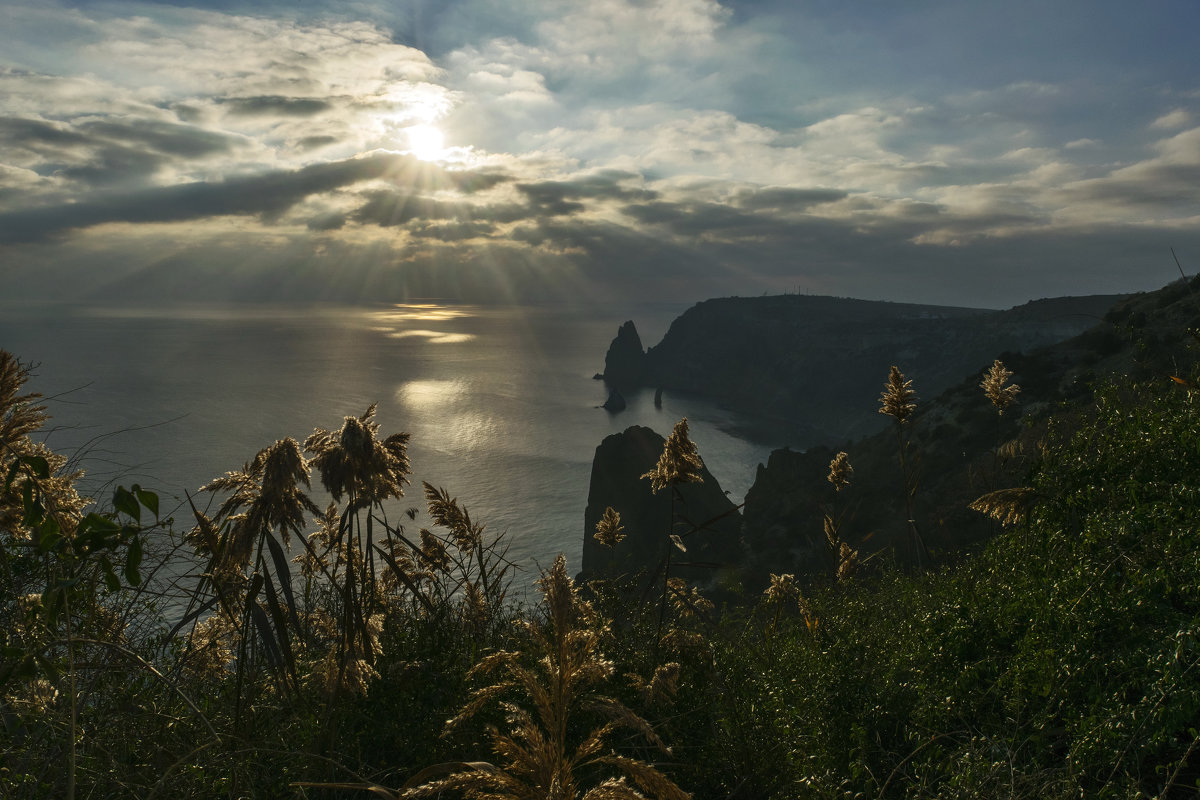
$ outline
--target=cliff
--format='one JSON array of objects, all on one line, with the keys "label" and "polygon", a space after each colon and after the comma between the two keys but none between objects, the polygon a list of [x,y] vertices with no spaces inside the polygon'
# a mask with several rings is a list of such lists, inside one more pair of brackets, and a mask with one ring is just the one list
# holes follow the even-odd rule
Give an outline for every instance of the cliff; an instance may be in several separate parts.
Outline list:
[{"label": "cliff", "polygon": [[788,295],[756,298],[722,298],[699,303],[675,320],[661,342],[640,357],[634,355],[632,323],[626,323],[608,351],[605,376],[612,370],[614,379],[704,396],[757,421],[755,436],[804,447],[854,438],[880,430],[883,422],[872,404],[890,364],[900,364],[928,398],[958,382],[1002,351],[1025,351],[1078,334],[1092,326],[1120,297],[1099,296],[1036,301],[1007,311],[917,305],[816,296]]},{"label": "cliff", "polygon": [[641,386],[645,378],[645,355],[640,337],[633,321],[626,321],[619,329],[606,354],[604,371],[601,376],[609,386],[619,389]]},{"label": "cliff", "polygon": [[[917,481],[914,515],[925,543],[939,561],[952,558],[996,534],[998,524],[966,507],[971,501],[991,490],[1022,485],[1046,438],[1052,415],[1059,435],[1070,430],[1072,415],[1088,413],[1093,383],[1108,376],[1161,381],[1165,392],[1181,390],[1168,376],[1193,374],[1197,359],[1189,329],[1200,329],[1199,280],[1120,300],[1097,324],[1077,336],[1024,353],[994,352],[962,381],[935,396],[915,377],[913,387],[918,393],[917,409],[903,433],[910,440]],[[882,551],[901,563],[911,562],[914,552],[908,533],[894,420],[875,412],[885,430],[858,440],[796,452],[785,448],[772,452],[745,498],[743,531],[748,557],[745,563],[748,586],[765,584],[769,572],[788,571],[811,576],[832,574],[833,559],[824,537],[823,515],[831,512],[841,516],[843,538],[864,557]],[[998,356],[1013,373],[1011,380],[1022,387],[1014,405],[1001,417],[978,387],[988,365]],[[845,450],[855,471],[850,487],[836,494],[826,478],[835,449]],[[886,372],[880,372],[864,400],[875,411]]]},{"label": "cliff", "polygon": [[[1184,391],[1171,375],[1199,385],[1194,330],[1200,330],[1200,278],[1123,299],[1092,316],[1113,297],[1071,298],[1033,303],[1003,313],[954,308],[939,317],[913,314],[913,307],[818,298],[770,298],[776,305],[711,300],[688,311],[648,358],[650,375],[674,375],[681,388],[704,386],[711,397],[726,388],[719,375],[745,374],[742,361],[753,358],[759,388],[773,387],[782,398],[802,385],[829,404],[831,396],[854,408],[846,417],[869,417],[876,432],[856,439],[825,434],[828,445],[812,445],[806,452],[778,448],[758,470],[742,510],[739,549],[724,551],[722,559],[736,558],[748,590],[759,591],[770,573],[791,572],[811,578],[831,575],[836,562],[824,538],[824,514],[839,517],[843,539],[865,559],[911,561],[914,550],[908,528],[894,421],[877,412],[891,354],[918,392],[917,410],[903,431],[916,472],[914,516],[923,541],[939,563],[957,557],[998,532],[998,524],[966,507],[972,500],[991,490],[1020,485],[1039,454],[1052,418],[1060,435],[1070,427],[1072,415],[1088,413],[1093,383],[1109,375],[1161,381],[1164,391]],[[635,478],[652,467],[663,439],[632,429],[597,448],[585,533],[585,565],[600,566],[591,533],[606,504],[638,516],[631,529],[661,530],[670,511],[640,509],[650,489]],[[994,358],[1002,359],[1022,389],[1014,406],[1000,416],[978,386]],[[826,316],[831,308],[845,310],[842,341],[864,343],[860,325],[897,340],[859,348],[838,363],[834,358],[836,336]],[[826,477],[835,451],[846,450],[855,471],[850,486],[836,494]],[[1094,324],[1066,340],[1024,350],[984,349],[988,341],[1028,342],[1057,337],[1079,327],[1083,320]],[[633,571],[662,556],[647,543],[626,552],[618,568]],[[827,366],[811,379],[791,377],[788,372],[824,359]],[[947,364],[976,359],[969,367],[937,365],[935,342],[945,343]],[[665,368],[653,360],[671,351],[683,366]],[[812,319],[798,319],[794,312],[808,301]],[[808,331],[810,346],[797,348],[798,331]],[[873,358],[866,374],[845,375]],[[702,347],[708,355],[706,372],[695,355]],[[744,349],[757,341],[762,353],[752,357]],[[703,329],[720,321],[721,336]],[[792,398],[800,410],[816,402]],[[940,387],[956,368],[960,379]],[[739,536],[730,531],[720,540],[727,544]],[[772,329],[781,342],[767,344]]]}]

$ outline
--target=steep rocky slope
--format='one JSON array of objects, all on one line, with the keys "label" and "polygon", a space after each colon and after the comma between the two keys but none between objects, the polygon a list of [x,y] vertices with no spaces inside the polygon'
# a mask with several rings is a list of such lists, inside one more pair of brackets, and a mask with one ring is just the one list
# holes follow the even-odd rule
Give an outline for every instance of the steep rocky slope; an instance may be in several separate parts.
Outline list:
[{"label": "steep rocky slope", "polygon": [[[1022,485],[1053,425],[1061,429],[1090,408],[1093,384],[1111,376],[1160,381],[1164,391],[1187,391],[1174,377],[1200,384],[1195,366],[1200,355],[1195,331],[1200,331],[1200,278],[1119,300],[1109,310],[1091,318],[1092,327],[1064,341],[1040,347],[981,351],[970,369],[944,391],[924,373],[910,367],[910,363],[927,364],[936,355],[892,350],[895,362],[913,382],[918,395],[917,411],[898,435],[892,419],[876,413],[889,362],[871,363],[871,370],[841,379],[842,392],[858,386],[853,405],[872,415],[883,430],[862,438],[832,438],[805,451],[776,449],[759,469],[742,511],[739,562],[747,589],[760,590],[770,572],[793,572],[815,578],[831,575],[836,561],[825,540],[823,518],[828,512],[840,518],[843,538],[860,553],[860,559],[911,561],[913,552],[898,456],[900,439],[909,442],[908,454],[915,471],[914,519],[922,540],[937,562],[952,559],[997,532],[997,524],[967,507],[972,500],[990,490]],[[1016,404],[1000,416],[978,386],[994,358],[1002,359],[1021,388]],[[1007,313],[1014,316],[1031,316],[1046,336],[1046,327],[1100,299],[1090,298],[1078,303],[1064,300],[1026,305]],[[831,457],[845,449],[855,470],[850,487],[836,494],[827,479]],[[787,354],[773,370],[765,360],[761,367],[777,387],[787,385]],[[605,495],[605,502],[619,509],[641,487],[628,487]],[[860,360],[847,357],[839,370],[862,369]],[[983,323],[987,315],[971,312],[958,318]],[[598,480],[595,471],[607,471],[607,462],[596,460],[592,485]],[[970,347],[981,347],[987,336],[979,335]],[[972,335],[963,330],[946,341]],[[1049,319],[1040,314],[1053,306]]]},{"label": "steep rocky slope", "polygon": [[879,430],[882,425],[871,404],[880,376],[894,363],[906,364],[906,372],[931,395],[954,385],[1000,351],[1026,351],[1076,335],[1093,325],[1120,297],[1098,296],[1036,301],[1005,311],[915,305],[817,296],[787,295],[770,297],[713,299],[696,305],[675,320],[662,341],[639,358],[631,345],[638,339],[632,323],[626,322],[611,346],[604,375],[610,383],[624,387],[639,376],[642,385],[705,396],[758,421],[756,436],[803,447],[861,436]]}]

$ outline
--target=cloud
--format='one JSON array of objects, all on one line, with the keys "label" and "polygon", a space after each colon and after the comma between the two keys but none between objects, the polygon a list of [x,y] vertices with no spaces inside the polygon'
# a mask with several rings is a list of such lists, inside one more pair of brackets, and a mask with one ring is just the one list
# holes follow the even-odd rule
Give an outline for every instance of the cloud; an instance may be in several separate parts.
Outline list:
[{"label": "cloud", "polygon": [[[155,274],[155,286],[168,287],[170,270],[193,292],[207,276],[240,285],[244,294],[398,291],[456,292],[486,298],[526,298],[590,286],[584,296],[751,292],[803,284],[841,294],[993,298],[1055,281],[1034,268],[1049,261],[1084,284],[1099,275],[1136,285],[1115,260],[1164,237],[1186,243],[1200,216],[1194,194],[1199,165],[1194,82],[1171,78],[1160,51],[1110,66],[1080,42],[1105,40],[1117,29],[1082,13],[1061,57],[1038,51],[1000,11],[938,1],[918,14],[895,4],[872,3],[870,15],[849,6],[703,0],[520,0],[506,5],[474,0],[425,7],[425,31],[413,11],[382,4],[302,5],[283,14],[264,6],[245,14],[135,3],[127,5],[18,6],[0,38],[0,233],[6,264],[33,264],[57,276],[71,263],[124,276],[125,260]],[[439,165],[401,155],[412,124],[437,125],[449,144]],[[261,262],[253,280],[228,275],[218,258]],[[1040,42],[1065,11],[1038,9]],[[375,265],[347,277],[345,262],[357,258]],[[1149,11],[1133,27],[1159,24]]]},{"label": "cloud", "polygon": [[277,95],[237,98],[217,98],[216,102],[229,108],[234,115],[257,116],[311,117],[330,110],[334,106],[330,102],[316,98],[296,97],[289,97]]},{"label": "cloud", "polygon": [[1175,109],[1155,119],[1150,125],[1151,128],[1168,130],[1177,129],[1185,126],[1191,121],[1192,117],[1191,113],[1184,109]]},{"label": "cloud", "polygon": [[1141,222],[1161,222],[1200,215],[1200,200],[1195,189],[1200,183],[1200,128],[1192,128],[1156,142],[1151,146],[1156,155],[1113,169],[1102,176],[1064,183],[1059,189],[1049,191],[1050,197],[1075,219],[1107,220]]},{"label": "cloud", "polygon": [[767,209],[788,211],[789,210],[804,210],[812,206],[841,200],[848,196],[847,191],[818,188],[767,186],[759,188],[743,190],[738,196],[738,203],[741,208],[754,210]]},{"label": "cloud", "polygon": [[622,184],[628,181],[641,182],[642,176],[622,170],[606,170],[601,172],[578,176],[565,180],[546,180],[530,183],[518,183],[514,186],[534,207],[537,213],[553,216],[576,213],[587,207],[581,200],[645,201],[654,199],[659,194],[655,191],[638,186],[629,187]]},{"label": "cloud", "polygon": [[[450,173],[407,156],[390,153],[377,153],[358,158],[315,164],[295,170],[283,170],[209,183],[200,182],[144,189],[120,194],[99,194],[79,202],[0,213],[0,244],[40,241],[65,232],[107,223],[162,223],[232,215],[276,217],[306,198],[367,181],[382,180],[409,187],[408,192],[441,188],[486,185],[504,180],[503,176]],[[413,203],[442,207],[443,203],[416,198]],[[382,225],[378,213],[370,220]]]}]

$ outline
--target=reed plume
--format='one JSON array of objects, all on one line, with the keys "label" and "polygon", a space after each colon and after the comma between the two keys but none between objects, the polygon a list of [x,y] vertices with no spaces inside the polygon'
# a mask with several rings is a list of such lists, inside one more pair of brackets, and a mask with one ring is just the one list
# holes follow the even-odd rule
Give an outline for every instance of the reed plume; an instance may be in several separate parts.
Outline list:
[{"label": "reed plume", "polygon": [[854,470],[850,463],[846,452],[840,450],[830,462],[830,469],[827,479],[833,486],[838,493],[850,485],[850,480],[853,476]]},{"label": "reed plume", "polygon": [[601,518],[597,523],[594,538],[603,545],[611,549],[621,542],[627,536],[622,532],[624,528],[621,522],[621,515],[610,506],[605,509]]},{"label": "reed plume", "polygon": [[1001,416],[1014,401],[1016,396],[1020,391],[1020,387],[1015,384],[1006,384],[1013,373],[1005,367],[1000,360],[996,359],[984,377],[980,384],[986,396],[992,403]]},{"label": "reed plume", "polygon": [[[675,550],[686,553],[687,549],[682,537],[675,530],[677,508],[683,501],[680,484],[703,481],[703,464],[696,447],[689,435],[687,418],[683,417],[675,426],[667,438],[655,468],[640,477],[651,480],[651,492],[655,494],[665,489],[670,489],[670,515],[666,531],[665,553],[660,568],[662,579],[656,642],[662,643],[666,612],[669,599],[678,603],[677,593],[671,590],[671,567]],[[693,527],[686,533],[693,533],[698,529]]]},{"label": "reed plume", "polygon": [[371,404],[361,417],[346,416],[339,432],[318,428],[304,441],[304,449],[313,454],[312,465],[321,474],[322,484],[339,503],[346,494],[354,511],[394,498],[401,497],[410,472],[410,465],[407,453],[408,433],[394,434],[382,440],[378,439],[379,425],[375,420],[376,404]]},{"label": "reed plume", "polygon": [[969,504],[969,508],[997,520],[1004,527],[1015,525],[1024,520],[1030,509],[1037,500],[1037,491],[1029,487],[1016,487],[993,491],[981,496]]},{"label": "reed plume", "polygon": [[[5,531],[18,539],[29,539],[29,530],[23,523],[25,515],[22,497],[27,489],[41,496],[46,513],[53,518],[62,534],[69,537],[74,533],[90,500],[79,495],[76,487],[82,471],[69,469],[70,459],[53,451],[42,443],[33,441],[29,435],[41,429],[49,419],[39,393],[21,393],[33,369],[0,348],[0,490],[0,531]],[[37,460],[44,460],[46,469],[36,476],[30,464]]]},{"label": "reed plume", "polygon": [[683,417],[674,427],[665,444],[655,468],[640,477],[650,479],[652,492],[656,494],[660,491],[682,483],[702,482],[703,463],[694,444],[690,439],[687,418]]},{"label": "reed plume", "polygon": [[781,605],[794,602],[799,598],[799,591],[794,574],[778,574],[770,573],[770,584],[764,593],[767,602],[776,605]]},{"label": "reed plume", "polygon": [[[925,562],[929,560],[929,554],[914,518],[914,499],[917,482],[916,470],[908,457],[910,443],[905,434],[909,422],[916,408],[916,394],[912,387],[912,381],[906,378],[896,365],[892,365],[880,399],[879,413],[894,417],[896,431],[908,529],[918,568],[923,568]],[[857,568],[857,551],[853,551],[843,542],[839,551],[838,578],[849,577]]]},{"label": "reed plume", "polygon": [[[608,626],[581,597],[566,571],[565,558],[559,554],[550,571],[539,580],[545,621],[526,620],[521,623],[533,648],[529,654],[502,650],[483,659],[470,673],[475,677],[499,673],[495,681],[476,690],[462,712],[448,723],[447,730],[452,731],[486,707],[497,704],[506,712],[507,730],[489,726],[488,735],[498,763],[457,764],[452,774],[410,787],[401,796],[409,798],[441,797],[445,793],[473,798],[509,798],[516,800],[630,800],[649,797],[665,800],[686,800],[691,797],[652,764],[614,752],[611,746],[618,731],[631,731],[659,750],[670,753],[649,723],[613,697],[601,693],[615,670],[600,648]],[[597,726],[580,725],[580,715],[602,720]],[[669,683],[675,670],[666,668],[659,683]]]},{"label": "reed plume", "polygon": [[912,381],[906,378],[896,365],[892,365],[883,391],[880,398],[881,404],[878,412],[892,417],[900,423],[907,422],[916,408],[916,394],[912,388]]},{"label": "reed plume", "polygon": [[827,479],[833,487],[835,492],[833,502],[829,510],[823,517],[823,531],[828,545],[835,558],[838,554],[842,536],[842,513],[838,508],[838,498],[841,492],[849,486],[854,470],[849,461],[847,453],[840,450],[831,460]]}]

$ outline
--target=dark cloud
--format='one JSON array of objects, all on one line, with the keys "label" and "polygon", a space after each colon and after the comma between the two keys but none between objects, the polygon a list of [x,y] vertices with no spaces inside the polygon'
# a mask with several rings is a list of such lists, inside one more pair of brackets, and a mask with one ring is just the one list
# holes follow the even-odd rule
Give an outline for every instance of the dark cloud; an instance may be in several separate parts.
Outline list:
[{"label": "dark cloud", "polygon": [[315,116],[329,110],[334,106],[327,101],[315,98],[301,98],[276,95],[232,98],[218,98],[217,102],[230,108],[231,113],[242,116],[284,116],[305,118]]},{"label": "dark cloud", "polygon": [[429,221],[435,220],[469,222],[473,221],[510,222],[534,216],[536,212],[517,204],[482,204],[438,199],[410,192],[385,190],[366,193],[368,200],[351,215],[352,219],[361,224],[371,224],[383,227],[401,226],[417,220]]},{"label": "dark cloud", "polygon": [[458,190],[469,194],[485,190],[506,182],[513,180],[512,176],[493,170],[447,170],[440,173],[441,179]]},{"label": "dark cloud", "polygon": [[72,148],[120,145],[138,145],[166,155],[193,158],[228,153],[239,139],[230,135],[206,130],[192,126],[153,120],[124,121],[120,120],[88,120],[74,126],[26,118],[4,117],[0,119],[0,144],[12,147],[22,147],[44,152],[49,148]]},{"label": "dark cloud", "polygon": [[309,195],[333,190],[365,180],[382,177],[413,162],[409,157],[388,154],[378,154],[362,158],[314,165],[293,171],[279,171],[213,183],[201,182],[92,197],[81,202],[0,214],[0,243],[37,241],[70,230],[111,222],[172,222],[228,215],[273,215],[281,213]]},{"label": "dark cloud", "polygon": [[314,231],[324,231],[341,229],[345,225],[347,220],[345,215],[336,213],[330,213],[318,216],[311,219],[307,222],[307,229]]},{"label": "dark cloud", "polygon": [[97,188],[139,182],[159,171],[168,159],[158,154],[117,145],[96,148],[84,164],[60,166],[54,170],[54,174]]},{"label": "dark cloud", "polygon": [[569,215],[584,210],[586,206],[578,201],[585,199],[617,200],[630,202],[652,200],[658,196],[657,191],[623,186],[622,183],[631,179],[640,179],[641,175],[617,170],[608,170],[567,180],[552,180],[528,183],[519,183],[515,186],[541,213],[553,216]]},{"label": "dark cloud", "polygon": [[301,149],[310,150],[337,143],[339,141],[337,137],[326,135],[306,136],[296,143]]},{"label": "dark cloud", "polygon": [[[377,153],[363,157],[317,164],[290,171],[281,170],[216,182],[201,182],[91,196],[81,201],[0,214],[0,244],[40,241],[68,231],[111,222],[173,222],[234,215],[255,215],[270,219],[278,216],[304,198],[374,179],[385,179],[406,187],[419,186],[422,191],[491,184],[507,179],[503,176],[447,171],[405,155],[390,153]],[[458,204],[427,200],[412,193],[412,188],[405,192],[379,193],[354,218],[377,224],[395,224],[415,218],[456,219],[462,212]],[[403,211],[405,204],[419,212]]]},{"label": "dark cloud", "polygon": [[64,126],[39,120],[11,117],[0,117],[0,142],[8,146],[18,146],[34,148],[40,145],[50,145],[58,147],[86,145],[92,142],[90,138]]},{"label": "dark cloud", "polygon": [[758,237],[775,234],[783,227],[794,223],[790,220],[781,220],[764,213],[751,213],[733,206],[715,202],[669,201],[658,200],[650,203],[632,204],[622,207],[622,212],[641,223],[666,227],[676,234],[690,237],[732,235],[743,237]]},{"label": "dark cloud", "polygon": [[123,121],[107,120],[88,120],[75,126],[26,118],[0,117],[0,148],[10,151],[25,151],[43,160],[34,168],[41,174],[58,176],[95,188],[136,184],[156,173],[173,158],[195,158],[227,153],[233,149],[234,137],[189,126],[152,120]]},{"label": "dark cloud", "polygon": [[383,227],[399,226],[415,220],[452,220],[461,218],[466,210],[462,203],[443,201],[423,196],[391,191],[377,191],[368,193],[368,200],[350,215],[359,224],[371,224]]},{"label": "dark cloud", "polygon": [[492,238],[496,232],[496,226],[490,222],[480,221],[459,221],[457,222],[431,224],[427,223],[419,223],[408,226],[407,230],[410,235],[420,239],[426,239],[444,242],[456,242],[480,238]]},{"label": "dark cloud", "polygon": [[737,199],[739,206],[746,209],[803,210],[815,205],[841,200],[848,196],[848,192],[834,189],[777,187],[772,186],[741,192]]},{"label": "dark cloud", "polygon": [[163,154],[188,158],[195,158],[228,153],[242,140],[230,135],[201,129],[193,126],[150,120],[141,120],[134,122],[105,120],[81,123],[77,128],[89,134],[118,142],[141,144]]},{"label": "dark cloud", "polygon": [[1171,209],[1179,213],[1197,213],[1200,207],[1200,164],[1155,164],[1136,168],[1136,176],[1116,176],[1080,182],[1065,189],[1064,193],[1070,201],[1098,202],[1126,206],[1142,206],[1150,208]]}]

